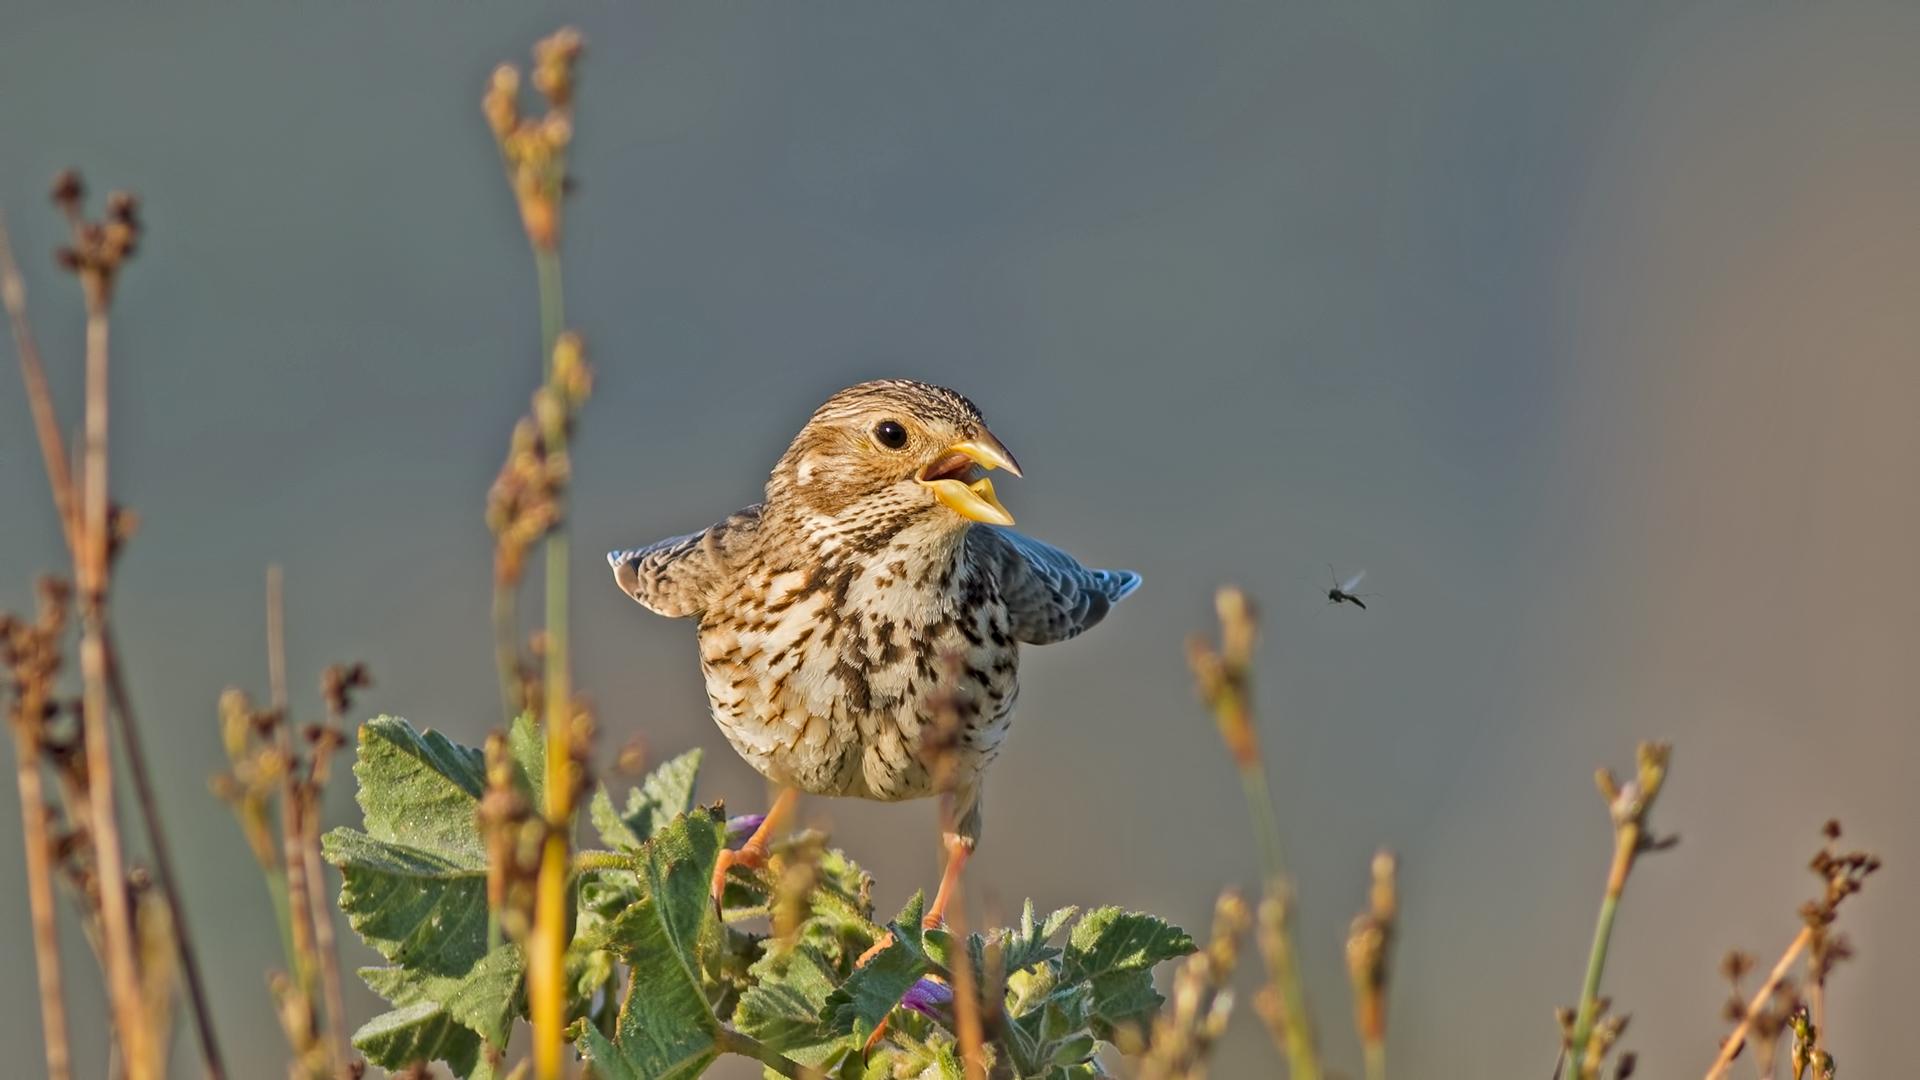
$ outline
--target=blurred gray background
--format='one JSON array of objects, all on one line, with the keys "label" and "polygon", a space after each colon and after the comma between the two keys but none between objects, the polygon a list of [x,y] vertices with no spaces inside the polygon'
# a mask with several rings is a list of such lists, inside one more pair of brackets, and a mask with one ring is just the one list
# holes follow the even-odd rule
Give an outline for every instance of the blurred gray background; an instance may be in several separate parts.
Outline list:
[{"label": "blurred gray background", "polygon": [[[767,469],[819,400],[849,382],[890,374],[932,379],[970,394],[1029,472],[999,489],[1026,531],[1147,582],[1096,634],[1027,656],[1020,723],[988,786],[986,837],[969,879],[976,906],[1125,904],[1204,930],[1215,894],[1257,876],[1230,761],[1191,695],[1180,641],[1211,624],[1211,590],[1237,580],[1263,601],[1262,715],[1320,1031],[1334,1061],[1358,1073],[1340,945],[1376,845],[1403,855],[1405,926],[1395,958],[1390,1062],[1400,1076],[1545,1078],[1558,1045],[1551,1009],[1576,998],[1611,841],[1592,769],[1629,767],[1637,739],[1675,739],[1675,768],[1655,821],[1684,840],[1635,872],[1606,978],[1647,1076],[1697,1075],[1723,1035],[1718,959],[1730,946],[1777,956],[1816,882],[1803,868],[1829,815],[1888,863],[1843,917],[1861,956],[1835,976],[1831,1046],[1848,1075],[1892,1075],[1904,1060],[1915,973],[1920,743],[1920,7],[1846,2],[1193,4],[201,5],[162,10],[12,1],[0,13],[0,188],[68,423],[78,422],[79,304],[46,257],[61,232],[43,191],[61,166],[143,195],[151,231],[122,288],[115,326],[115,490],[145,521],[121,571],[117,615],[236,1076],[284,1072],[262,973],[280,961],[265,892],[235,825],[204,784],[221,763],[213,706],[228,684],[264,695],[263,567],[284,563],[297,705],[313,715],[324,664],[364,658],[379,682],[361,703],[476,743],[496,718],[482,498],[539,369],[533,272],[477,102],[487,71],[564,22],[588,38],[566,256],[567,306],[600,375],[577,445],[578,681],[598,701],[607,749],[639,731],[656,757],[707,747],[705,794],[753,810],[767,794],[706,718],[689,625],[652,617],[612,588],[599,553],[694,529],[756,498]],[[27,608],[34,573],[63,561],[12,359],[0,375],[0,607]],[[805,811],[877,873],[883,909],[937,880],[934,808],[810,801]],[[14,799],[0,799],[0,1043],[32,1074],[39,1032]],[[1228,1078],[1279,1072],[1258,1023],[1240,1015],[1215,1073]],[[1369,571],[1370,611],[1325,606],[1328,566]],[[74,1011],[99,1016],[97,979],[73,978]],[[380,1006],[356,987],[356,1024]],[[343,785],[330,817],[356,820]]]}]

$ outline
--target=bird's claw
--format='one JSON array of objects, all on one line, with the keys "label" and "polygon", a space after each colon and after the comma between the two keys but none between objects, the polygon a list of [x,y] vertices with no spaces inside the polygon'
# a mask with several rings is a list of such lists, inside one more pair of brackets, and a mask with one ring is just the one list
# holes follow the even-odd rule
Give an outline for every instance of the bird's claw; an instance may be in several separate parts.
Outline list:
[{"label": "bird's claw", "polygon": [[757,869],[762,868],[767,864],[769,851],[749,845],[740,849],[723,849],[719,854],[711,881],[711,898],[716,912],[722,911],[722,901],[730,868],[736,865]]}]

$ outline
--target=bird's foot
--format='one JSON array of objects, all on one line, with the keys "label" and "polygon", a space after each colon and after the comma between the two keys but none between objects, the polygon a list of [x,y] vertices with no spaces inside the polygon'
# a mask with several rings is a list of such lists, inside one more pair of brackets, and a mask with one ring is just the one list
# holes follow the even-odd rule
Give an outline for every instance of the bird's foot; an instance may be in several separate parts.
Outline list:
[{"label": "bird's foot", "polygon": [[720,909],[729,869],[736,865],[757,869],[767,866],[769,851],[764,845],[756,849],[751,843],[738,850],[724,849],[719,854],[711,882],[711,897],[716,911]]},{"label": "bird's foot", "polygon": [[773,839],[793,814],[800,793],[796,788],[783,788],[754,832],[739,849],[724,849],[719,852],[711,882],[711,898],[716,912],[721,911],[728,870],[736,865],[757,869],[766,867],[770,855]]}]

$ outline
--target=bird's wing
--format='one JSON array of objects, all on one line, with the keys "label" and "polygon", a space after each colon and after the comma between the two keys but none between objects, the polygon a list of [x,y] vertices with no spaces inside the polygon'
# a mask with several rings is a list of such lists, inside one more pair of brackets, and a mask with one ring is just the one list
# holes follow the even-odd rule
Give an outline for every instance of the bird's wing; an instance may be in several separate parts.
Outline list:
[{"label": "bird's wing", "polygon": [[1070,639],[1101,621],[1110,607],[1131,593],[1140,584],[1140,576],[1130,571],[1087,569],[1063,551],[1004,528],[977,525],[968,531],[967,544],[982,560],[997,567],[1001,591],[1010,613],[1012,635],[1021,642],[1040,646]]},{"label": "bird's wing", "polygon": [[728,564],[727,553],[738,548],[758,525],[761,508],[756,504],[700,532],[665,539],[643,548],[612,551],[607,556],[620,589],[651,611],[671,618],[700,614]]}]

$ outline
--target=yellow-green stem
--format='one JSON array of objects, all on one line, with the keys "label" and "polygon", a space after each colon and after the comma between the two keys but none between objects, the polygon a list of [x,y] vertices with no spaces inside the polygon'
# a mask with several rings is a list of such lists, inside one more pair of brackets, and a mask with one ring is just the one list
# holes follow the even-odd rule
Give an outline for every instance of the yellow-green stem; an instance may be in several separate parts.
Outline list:
[{"label": "yellow-green stem", "polygon": [[[545,813],[549,828],[538,879],[529,981],[535,1072],[543,1080],[557,1080],[561,1075],[561,1044],[565,1024],[564,967],[567,885],[574,788],[567,596],[568,589],[567,532],[565,525],[565,492],[555,491],[557,525],[545,537],[546,615],[544,662],[546,740]],[[543,348],[549,385],[553,371],[553,352],[563,321],[559,253],[551,249],[535,249],[540,292]],[[567,452],[566,409],[551,409],[544,439],[549,458],[564,458]]]},{"label": "yellow-green stem", "polygon": [[1369,1040],[1363,1047],[1365,1069],[1368,1080],[1385,1080],[1386,1072],[1384,1043]]},{"label": "yellow-green stem", "polygon": [[1597,1020],[1599,991],[1617,907],[1639,846],[1640,827],[1630,822],[1616,828],[1616,845],[1606,890],[1598,917],[1581,995],[1575,1014],[1575,1026],[1568,1044],[1567,1075],[1577,1080],[1585,1076],[1586,1049]]},{"label": "yellow-green stem", "polygon": [[1286,1013],[1286,1047],[1292,1080],[1319,1080],[1321,1073],[1304,992],[1298,972],[1291,923],[1292,904],[1282,856],[1276,813],[1266,781],[1263,761],[1257,757],[1242,764],[1239,771],[1252,822],[1260,844],[1269,895],[1285,896],[1285,907],[1279,930],[1283,945],[1271,976]]},{"label": "yellow-green stem", "polygon": [[1268,882],[1281,881],[1286,877],[1280,842],[1277,818],[1266,780],[1263,761],[1256,759],[1240,767],[1239,771],[1250,817],[1261,851],[1264,872]]},{"label": "yellow-green stem", "polygon": [[533,1057],[536,1075],[544,1080],[554,1080],[561,1076],[563,1035],[565,1025],[564,960],[568,862],[566,838],[551,833],[545,843],[536,891],[536,917],[529,944],[529,991],[530,1019],[534,1037]]}]

